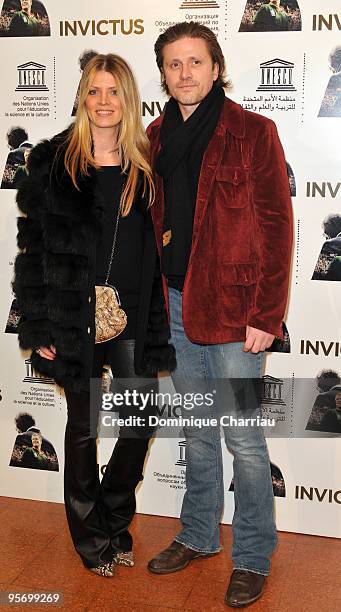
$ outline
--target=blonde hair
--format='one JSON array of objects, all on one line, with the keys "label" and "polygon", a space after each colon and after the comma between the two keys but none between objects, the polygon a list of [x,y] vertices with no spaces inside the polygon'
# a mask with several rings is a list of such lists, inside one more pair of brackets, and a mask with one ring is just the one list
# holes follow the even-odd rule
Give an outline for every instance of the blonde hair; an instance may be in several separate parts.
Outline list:
[{"label": "blonde hair", "polygon": [[67,138],[67,146],[64,157],[65,167],[70,176],[75,187],[79,190],[77,183],[77,173],[88,176],[91,167],[98,168],[93,152],[93,145],[90,124],[85,103],[96,73],[102,71],[110,73],[114,76],[117,86],[117,93],[122,105],[122,119],[119,129],[117,142],[122,162],[122,170],[128,174],[121,200],[122,216],[128,215],[134,200],[139,178],[139,170],[144,173],[143,196],[148,192],[148,205],[152,204],[155,194],[151,167],[149,161],[149,142],[142,124],[140,99],[135,79],[131,69],[124,59],[117,55],[111,54],[98,54],[86,65],[81,78],[79,90],[79,103],[74,124],[71,128]]}]

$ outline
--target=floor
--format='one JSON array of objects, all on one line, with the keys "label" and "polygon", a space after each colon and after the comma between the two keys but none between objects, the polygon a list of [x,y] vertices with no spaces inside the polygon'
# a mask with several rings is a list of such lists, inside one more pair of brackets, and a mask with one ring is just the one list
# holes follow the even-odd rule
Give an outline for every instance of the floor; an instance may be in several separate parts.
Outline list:
[{"label": "floor", "polygon": [[[151,575],[146,568],[148,560],[171,542],[178,529],[178,520],[146,515],[136,515],[132,526],[136,563],[134,568],[118,567],[114,579],[101,578],[84,569],[73,549],[64,514],[64,507],[58,504],[8,498],[0,498],[0,546],[1,550],[0,591],[24,592],[28,591],[63,592],[64,598],[63,606],[59,609],[82,611],[158,612],[176,610],[202,612],[216,612],[229,610],[224,604],[224,596],[231,567],[230,554],[231,530],[229,526],[222,526],[222,539],[224,550],[213,558],[195,560],[185,571],[163,576]],[[273,559],[272,572],[262,599],[249,608],[253,612],[341,612],[341,540],[284,533],[280,533],[278,548]],[[17,610],[49,609],[47,605],[21,605],[11,607]],[[1,610],[11,609],[1,605]]]}]

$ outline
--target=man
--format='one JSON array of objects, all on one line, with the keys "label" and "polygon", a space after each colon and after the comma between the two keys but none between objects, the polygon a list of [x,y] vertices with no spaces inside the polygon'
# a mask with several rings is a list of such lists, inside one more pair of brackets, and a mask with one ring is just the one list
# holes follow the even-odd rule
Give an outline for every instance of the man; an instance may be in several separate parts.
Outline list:
[{"label": "man", "polygon": [[[53,458],[48,468],[54,471],[59,471],[58,459],[57,456],[56,451],[52,443],[44,437],[36,426],[35,419],[28,413],[19,413],[15,418],[15,423],[18,434],[15,441],[11,459],[10,462],[10,466],[19,467],[33,467],[26,465],[27,456],[32,456],[32,450],[42,452],[46,458],[46,454]],[[17,460],[18,450],[20,456],[25,454],[26,447],[30,449],[25,458],[24,464],[20,461]],[[37,449],[37,442],[33,443],[33,436],[39,436],[39,449]]]},{"label": "man", "polygon": [[267,3],[262,5],[257,12],[254,20],[253,27],[253,31],[287,31],[289,22],[288,17],[283,9],[280,8],[281,0],[271,0]]},{"label": "man", "polygon": [[[292,237],[292,215],[285,159],[274,122],[246,110],[224,96],[225,64],[221,49],[213,32],[199,23],[177,23],[159,36],[155,48],[163,89],[171,96],[164,114],[149,126],[152,163],[155,169],[156,201],[151,208],[160,256],[173,343],[176,349],[178,366],[173,377],[175,389],[183,389],[183,380],[195,380],[209,388],[217,380],[231,380],[232,391],[224,409],[231,415],[238,415],[239,403],[245,404],[245,414],[259,415],[259,406],[250,382],[261,377],[264,350],[270,346],[275,336],[282,337],[282,323],[287,297]],[[225,602],[232,607],[244,607],[259,598],[270,566],[269,558],[276,544],[270,464],[264,434],[259,427],[224,427],[227,446],[234,455],[234,479],[236,507],[233,522],[233,570]],[[195,558],[216,553],[220,550],[219,525],[223,507],[223,482],[220,434],[219,427],[186,427],[187,488],[181,514],[182,529],[171,546],[149,562],[150,572],[163,574],[183,569]],[[213,408],[196,408],[196,415],[207,416],[210,411],[220,409],[216,402]]]},{"label": "man", "polygon": [[319,428],[318,427],[319,431],[323,431],[337,433],[341,434],[341,393],[339,392],[335,394],[334,402],[335,401],[334,407],[327,409],[325,413],[323,414]]},{"label": "man", "polygon": [[329,431],[333,433],[341,434],[341,393],[335,393],[335,404],[334,408],[327,409],[321,420],[321,424],[318,431]]},{"label": "man", "polygon": [[324,234],[327,238],[322,247],[312,276],[312,280],[318,280],[341,281],[341,215],[338,213],[334,213],[329,215],[324,219],[323,224]]},{"label": "man", "polygon": [[23,180],[27,177],[28,173],[27,165],[28,159],[30,152],[30,148],[25,148],[23,153],[24,155],[24,164],[20,165],[16,168],[15,173],[13,179],[13,186],[16,190],[17,189]]},{"label": "man", "polygon": [[39,36],[40,32],[39,29],[39,25],[38,21],[34,15],[31,11],[32,7],[32,0],[20,0],[21,7],[21,11],[15,12],[11,21],[8,32],[8,36],[14,36],[18,37],[29,36]]},{"label": "man", "polygon": [[319,114],[320,117],[327,116],[341,117],[341,46],[337,46],[332,51],[329,57],[330,67],[334,74],[330,77],[326,92],[322,102]]},{"label": "man", "polygon": [[49,470],[49,461],[47,457],[43,452],[41,448],[42,442],[42,437],[40,433],[33,432],[31,438],[32,447],[26,447],[23,454],[20,462],[20,466],[25,468],[36,469]]},{"label": "man", "polygon": [[1,189],[13,189],[17,187],[14,184],[14,179],[17,168],[22,165],[25,165],[25,151],[30,149],[34,146],[28,141],[28,134],[25,128],[19,127],[14,127],[9,129],[6,136],[10,152],[7,157],[6,163],[1,183]]}]

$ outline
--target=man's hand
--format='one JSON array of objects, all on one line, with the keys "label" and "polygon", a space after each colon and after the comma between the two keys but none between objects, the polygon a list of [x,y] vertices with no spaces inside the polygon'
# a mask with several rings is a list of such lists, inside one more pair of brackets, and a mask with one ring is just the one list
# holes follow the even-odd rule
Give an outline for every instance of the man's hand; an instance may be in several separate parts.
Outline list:
[{"label": "man's hand", "polygon": [[244,352],[249,352],[256,353],[261,352],[270,347],[275,337],[274,335],[268,333],[258,329],[248,326],[246,328],[246,340],[243,349]]}]

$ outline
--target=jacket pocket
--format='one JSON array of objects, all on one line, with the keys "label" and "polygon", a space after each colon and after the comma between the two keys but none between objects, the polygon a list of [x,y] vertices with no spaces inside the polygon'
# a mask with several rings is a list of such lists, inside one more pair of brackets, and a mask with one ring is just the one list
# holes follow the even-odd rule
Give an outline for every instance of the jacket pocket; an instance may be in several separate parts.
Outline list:
[{"label": "jacket pocket", "polygon": [[256,288],[259,276],[259,264],[256,262],[249,262],[245,263],[222,263],[220,267],[220,285],[221,289],[220,294],[221,298],[220,303],[220,309],[222,324],[228,327],[239,327],[246,326],[255,303]]},{"label": "jacket pocket", "polygon": [[247,167],[225,166],[221,166],[217,169],[216,176],[216,184],[218,195],[222,200],[225,206],[233,208],[243,208],[248,204],[249,194],[249,170]]},{"label": "jacket pocket", "polygon": [[259,262],[249,262],[241,263],[221,262],[220,275],[221,284],[225,286],[235,285],[240,286],[246,286],[256,284],[259,277]]}]

